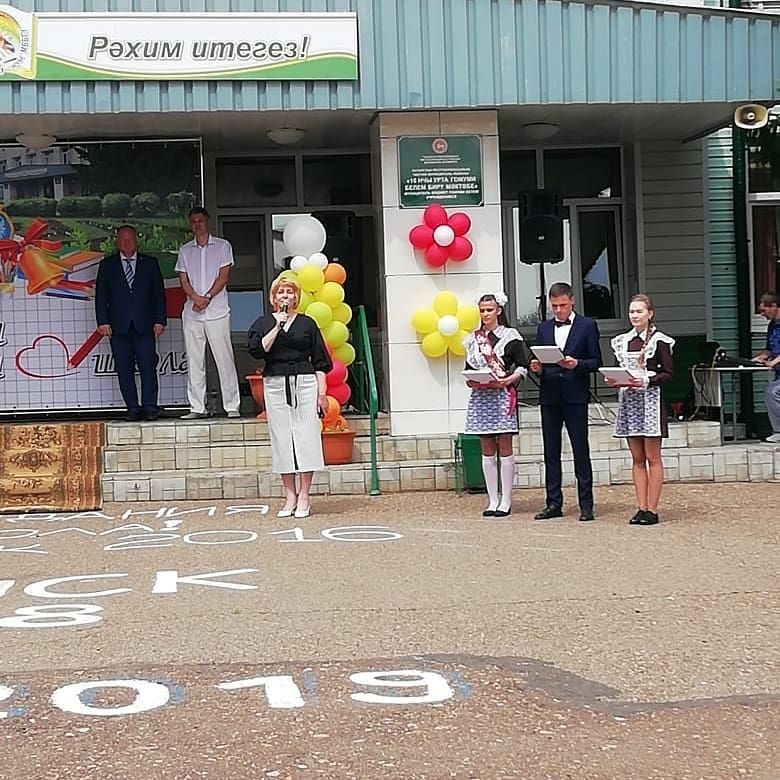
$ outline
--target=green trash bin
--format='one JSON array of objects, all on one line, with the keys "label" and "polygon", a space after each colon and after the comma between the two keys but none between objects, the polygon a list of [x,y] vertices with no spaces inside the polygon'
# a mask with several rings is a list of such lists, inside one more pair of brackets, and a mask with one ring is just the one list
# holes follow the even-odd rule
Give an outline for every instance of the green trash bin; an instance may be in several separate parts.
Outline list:
[{"label": "green trash bin", "polygon": [[479,435],[459,433],[455,445],[460,489],[469,492],[487,492],[482,468],[482,456]]}]

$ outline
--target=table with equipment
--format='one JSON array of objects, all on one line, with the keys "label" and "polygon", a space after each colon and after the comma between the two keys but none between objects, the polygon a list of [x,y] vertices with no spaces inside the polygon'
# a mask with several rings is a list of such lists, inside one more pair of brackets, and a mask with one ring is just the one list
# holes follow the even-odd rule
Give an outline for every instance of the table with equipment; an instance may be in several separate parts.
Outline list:
[{"label": "table with equipment", "polygon": [[[719,366],[693,366],[692,371],[695,392],[701,396],[697,400],[697,405],[715,407],[719,409],[721,444],[732,443],[746,440],[746,436],[740,436],[740,427],[737,422],[737,395],[735,391],[735,379],[742,375],[771,370],[768,366],[755,364],[751,365]],[[731,437],[727,435],[725,390],[731,391]]]}]

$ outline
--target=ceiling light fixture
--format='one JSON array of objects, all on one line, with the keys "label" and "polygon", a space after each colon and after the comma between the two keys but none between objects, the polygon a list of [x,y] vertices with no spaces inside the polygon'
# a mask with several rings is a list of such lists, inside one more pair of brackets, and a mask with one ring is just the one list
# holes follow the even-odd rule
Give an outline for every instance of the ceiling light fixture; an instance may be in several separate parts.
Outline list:
[{"label": "ceiling light fixture", "polygon": [[560,128],[558,124],[553,122],[535,122],[522,125],[523,130],[528,137],[534,140],[544,140],[552,137],[558,132]]},{"label": "ceiling light fixture", "polygon": [[286,146],[297,144],[304,138],[306,131],[300,128],[286,127],[279,128],[268,130],[267,134],[270,140],[279,145]]},{"label": "ceiling light fixture", "polygon": [[52,146],[56,141],[56,137],[52,135],[39,133],[30,133],[24,132],[16,135],[16,141],[27,149],[35,151],[46,149]]}]

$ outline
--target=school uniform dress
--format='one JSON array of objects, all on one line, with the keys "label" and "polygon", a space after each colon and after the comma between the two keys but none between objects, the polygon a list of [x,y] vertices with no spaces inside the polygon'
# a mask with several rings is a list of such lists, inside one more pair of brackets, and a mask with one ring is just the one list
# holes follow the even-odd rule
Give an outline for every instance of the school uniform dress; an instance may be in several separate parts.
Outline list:
[{"label": "school uniform dress", "polygon": [[[483,435],[493,435],[518,432],[517,397],[514,386],[499,389],[476,387],[471,389],[467,410],[465,432]],[[495,356],[502,362],[507,375],[520,368],[523,376],[527,375],[527,368],[532,356],[522,337],[516,329],[500,325],[486,334]],[[466,368],[472,370],[485,370],[489,368],[488,363],[473,332],[464,342],[467,357]]]},{"label": "school uniform dress", "polygon": [[317,324],[308,316],[298,313],[290,324],[288,330],[280,329],[270,350],[263,350],[262,338],[276,327],[276,320],[270,313],[260,318],[251,326],[248,335],[248,350],[253,357],[265,360],[264,377],[264,396],[271,444],[273,472],[281,474],[316,471],[324,469],[320,424],[317,412],[318,383],[315,371],[327,373],[332,365]]},{"label": "school uniform dress", "polygon": [[[646,370],[648,374],[646,388],[620,388],[618,408],[614,428],[614,437],[668,437],[668,418],[666,408],[662,400],[661,386],[669,382],[673,375],[673,362],[672,353],[675,340],[657,330],[652,331],[645,345],[644,335],[633,329],[612,339],[611,345],[619,367],[630,370]],[[644,347],[644,366],[640,365],[640,354]]]}]

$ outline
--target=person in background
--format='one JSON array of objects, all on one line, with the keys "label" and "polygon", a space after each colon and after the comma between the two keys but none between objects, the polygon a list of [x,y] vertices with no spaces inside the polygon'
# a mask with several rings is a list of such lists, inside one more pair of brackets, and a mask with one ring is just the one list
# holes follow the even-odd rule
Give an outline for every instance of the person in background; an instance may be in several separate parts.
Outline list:
[{"label": "person in background", "polygon": [[[167,324],[164,285],[157,259],[137,252],[137,231],[132,225],[121,225],[116,234],[117,253],[104,257],[100,263],[95,286],[95,303],[98,331],[105,337],[109,337],[121,393],[127,408],[127,420],[134,421],[143,419],[154,420],[158,418],[158,392],[156,339],[161,336]],[[141,404],[139,405],[135,376],[136,364],[140,373],[141,387]]]},{"label": "person in background", "polygon": [[[286,497],[284,507],[277,512],[277,517],[307,518],[310,514],[310,489],[314,471],[324,469],[319,414],[324,416],[328,407],[325,375],[333,366],[315,320],[297,311],[300,300],[300,287],[290,279],[276,279],[270,288],[270,300],[273,311],[255,321],[248,332],[248,350],[253,357],[265,360],[264,377],[264,392],[272,454],[272,470],[281,475]],[[299,474],[299,486],[295,485]]]},{"label": "person in background", "polygon": [[588,437],[588,409],[590,376],[602,365],[598,327],[594,320],[574,312],[575,297],[569,283],[557,282],[549,288],[549,302],[555,318],[538,324],[535,344],[539,346],[557,346],[565,357],[556,364],[542,364],[537,358],[531,361],[530,370],[540,376],[540,400],[545,468],[546,507],[535,515],[535,520],[546,520],[562,516],[563,496],[562,491],[561,442],[562,430],[564,423],[572,445],[580,511],[579,521],[594,521],[593,480]]},{"label": "person in background", "polygon": [[188,368],[187,392],[190,410],[182,419],[207,418],[206,401],[206,344],[210,346],[218,372],[223,406],[229,418],[239,418],[240,395],[231,338],[229,305],[226,287],[234,260],[230,242],[209,234],[209,214],[205,208],[198,206],[189,210],[188,219],[194,238],[180,248],[175,268],[187,298],[182,314],[182,324]]},{"label": "person in background", "polygon": [[[483,294],[478,301],[482,326],[465,339],[467,370],[488,370],[495,378],[485,383],[469,380],[465,383],[471,390],[467,411],[465,432],[479,435],[482,455],[482,469],[488,493],[489,505],[481,514],[485,517],[507,517],[511,512],[512,492],[515,470],[512,438],[518,429],[516,384],[527,375],[527,368],[532,356],[522,337],[516,329],[509,327],[505,310],[507,298],[503,292]],[[499,503],[499,474],[501,499]]]},{"label": "person in background", "polygon": [[780,443],[780,296],[775,292],[767,292],[762,295],[759,302],[759,311],[768,321],[766,348],[754,358],[774,370],[774,379],[768,382],[765,388],[764,395],[765,403],[772,431],[765,441],[771,443]]},{"label": "person in background", "polygon": [[[617,363],[621,368],[640,373],[641,377],[633,379],[628,386],[620,386],[618,407],[614,430],[615,437],[626,437],[632,456],[632,476],[638,509],[628,522],[633,525],[653,525],[659,523],[658,508],[664,480],[664,470],[661,452],[662,439],[668,437],[668,425],[666,408],[662,400],[661,387],[673,378],[673,363],[672,354],[675,341],[657,329],[654,323],[655,311],[650,297],[638,293],[630,301],[628,316],[632,326],[631,330],[612,339],[611,344]],[[607,384],[616,385],[615,379],[607,379]]]}]

